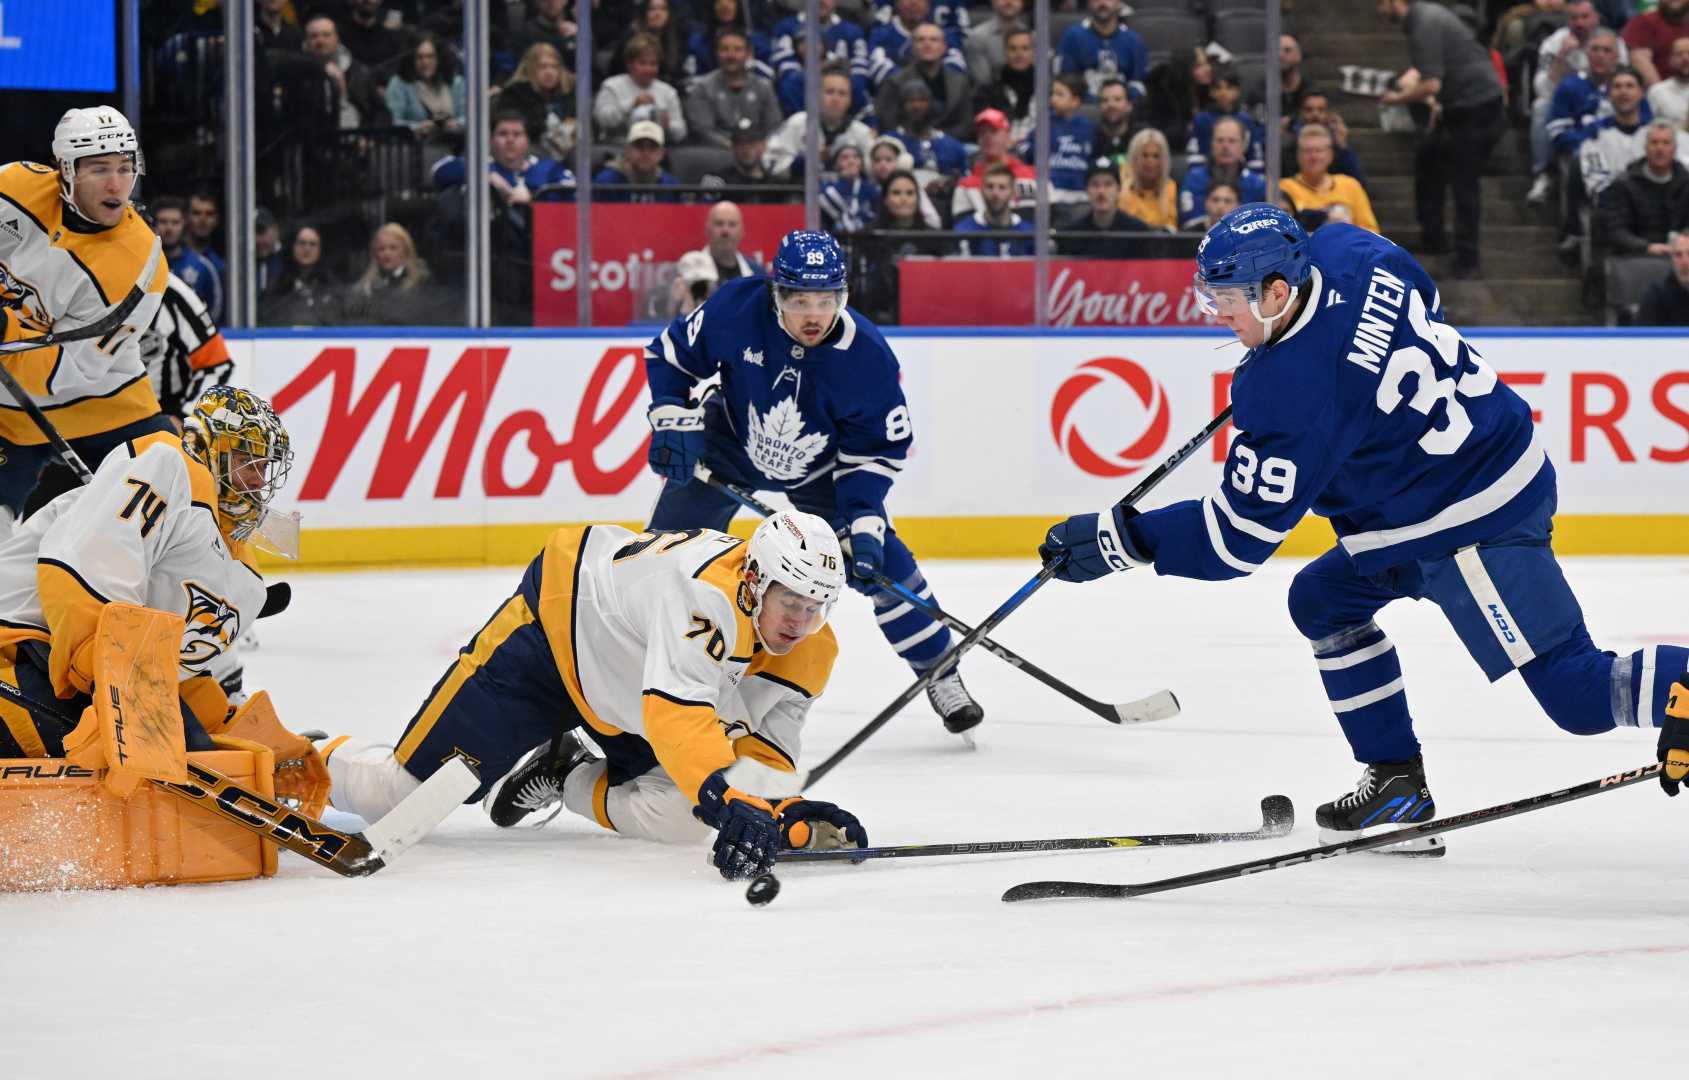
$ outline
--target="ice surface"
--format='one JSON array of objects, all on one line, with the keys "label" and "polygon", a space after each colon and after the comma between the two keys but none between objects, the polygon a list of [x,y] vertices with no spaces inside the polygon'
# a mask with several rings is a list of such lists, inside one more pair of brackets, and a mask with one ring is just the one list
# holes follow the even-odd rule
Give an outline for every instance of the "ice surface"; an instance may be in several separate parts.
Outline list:
[{"label": "ice surface", "polygon": [[[1049,585],[1002,626],[999,640],[1096,697],[1125,700],[1170,686],[1185,705],[1181,718],[1122,730],[1104,723],[981,651],[963,669],[988,717],[970,754],[919,701],[812,791],[858,812],[878,844],[1254,827],[1261,795],[1291,795],[1302,819],[1291,837],[1259,844],[785,868],[779,900],[755,910],[694,851],[620,839],[565,813],[548,828],[498,831],[470,807],[374,878],[345,881],[284,853],[279,877],[265,882],[97,893],[0,896],[0,1038],[7,1077],[179,1076],[234,1070],[251,1077],[536,1077],[784,1074],[802,1077],[942,1075],[1596,1077],[1676,1060],[1670,1041],[1689,992],[1683,910],[1689,799],[1669,802],[1650,784],[1448,836],[1448,857],[1430,862],[1363,855],[1127,902],[999,903],[1003,888],[1028,879],[1144,880],[1314,844],[1313,806],[1350,788],[1357,774],[1282,601],[1295,561],[1276,560],[1251,580],[1214,585],[1132,574],[1087,586]],[[288,725],[393,739],[462,644],[516,585],[519,568],[297,576],[292,610],[262,624],[247,684],[270,689]],[[1489,687],[1431,604],[1398,603],[1379,619],[1399,645],[1435,797],[1445,814],[1553,789],[1651,761],[1651,732],[1578,739],[1551,727],[1515,676]],[[1689,638],[1689,562],[1635,559],[1567,561],[1597,642],[1616,651]],[[843,649],[832,686],[813,714],[806,760],[816,762],[873,716],[910,678],[875,631],[868,604],[853,595],[835,613]],[[1035,571],[1034,563],[934,563],[924,567],[947,609],[978,621]]]}]

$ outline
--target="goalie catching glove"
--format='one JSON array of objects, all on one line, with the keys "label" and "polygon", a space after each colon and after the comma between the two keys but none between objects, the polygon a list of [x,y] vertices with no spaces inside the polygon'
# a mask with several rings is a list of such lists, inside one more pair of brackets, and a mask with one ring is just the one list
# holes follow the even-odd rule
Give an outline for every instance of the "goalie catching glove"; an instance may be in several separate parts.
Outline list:
[{"label": "goalie catching glove", "polygon": [[1045,566],[1054,566],[1054,577],[1071,582],[1088,582],[1112,573],[1150,565],[1152,561],[1137,551],[1131,543],[1125,524],[1137,514],[1135,510],[1115,506],[1100,514],[1092,513],[1076,515],[1050,527],[1037,552]]},{"label": "goalie catching glove", "polygon": [[1661,786],[1667,795],[1675,797],[1689,773],[1689,672],[1678,677],[1670,689],[1665,711],[1666,715],[1658,743],[1658,759],[1664,766],[1660,775]]}]

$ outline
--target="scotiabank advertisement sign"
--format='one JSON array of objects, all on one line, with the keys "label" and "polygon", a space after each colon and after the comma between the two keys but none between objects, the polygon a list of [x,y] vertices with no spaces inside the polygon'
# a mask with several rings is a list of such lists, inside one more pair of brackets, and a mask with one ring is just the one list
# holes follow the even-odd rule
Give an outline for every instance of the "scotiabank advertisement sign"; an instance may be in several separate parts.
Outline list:
[{"label": "scotiabank advertisement sign", "polygon": [[[1049,274],[1049,323],[1055,327],[1206,327],[1214,324],[1199,309],[1192,285],[1192,264],[1190,259],[1129,260],[1067,260],[1051,259]],[[927,259],[910,258],[899,261],[900,317],[905,326],[1033,325],[1034,263],[1028,259],[962,258]]]},{"label": "scotiabank advertisement sign", "polygon": [[[364,529],[645,520],[660,484],[646,466],[644,335],[638,332],[603,337],[384,339],[265,338],[233,342],[238,368],[277,405],[298,454],[286,496],[304,512],[306,529]],[[1225,405],[1240,347],[1211,334],[1186,336],[893,337],[915,428],[916,449],[887,506],[898,518],[1059,516],[1101,506],[1121,496]],[[1559,475],[1562,515],[1689,515],[1689,337],[1565,338],[1483,337],[1473,341],[1504,381],[1530,402]],[[1218,483],[1227,430],[1169,477],[1145,505],[1204,495]]]},{"label": "scotiabank advertisement sign", "polygon": [[[635,322],[667,322],[671,317],[669,290],[674,274],[673,264],[683,253],[706,246],[705,223],[710,204],[593,204],[591,221],[593,312],[594,325],[617,326]],[[573,326],[578,324],[577,288],[581,279],[577,245],[577,211],[574,204],[542,203],[534,205],[533,309],[535,326]],[[741,208],[745,228],[740,251],[766,268],[786,232],[802,226],[802,206],[747,205]]]}]

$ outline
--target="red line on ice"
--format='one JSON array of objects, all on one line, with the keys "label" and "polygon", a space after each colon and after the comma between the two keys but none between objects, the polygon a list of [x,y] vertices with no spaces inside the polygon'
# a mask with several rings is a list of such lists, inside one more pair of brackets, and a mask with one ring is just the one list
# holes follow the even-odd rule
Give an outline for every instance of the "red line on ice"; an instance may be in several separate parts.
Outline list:
[{"label": "red line on ice", "polygon": [[1666,956],[1689,952],[1689,945],[1646,945],[1627,947],[1467,959],[1453,959],[1346,968],[1153,988],[1018,1005],[835,1032],[809,1037],[744,1047],[715,1055],[672,1062],[614,1076],[614,1080],[637,1080],[748,1062],[764,1058],[805,1053],[847,1043],[927,1034],[939,1031],[1068,1010],[1104,1008],[1131,1002],[1179,997],[1194,997],[1227,992],[1295,987],[1389,974],[1433,973],[1457,969],[1514,967],[1574,960],[1599,960],[1635,956]]}]

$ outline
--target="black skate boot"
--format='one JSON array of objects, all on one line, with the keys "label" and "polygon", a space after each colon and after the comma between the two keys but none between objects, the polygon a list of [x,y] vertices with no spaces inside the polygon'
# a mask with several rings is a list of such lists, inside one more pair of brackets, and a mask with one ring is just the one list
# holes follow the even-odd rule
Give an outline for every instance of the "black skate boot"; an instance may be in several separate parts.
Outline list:
[{"label": "black skate boot", "polygon": [[539,824],[546,824],[561,812],[564,780],[578,764],[599,760],[581,741],[575,731],[568,731],[555,747],[549,743],[532,751],[516,767],[491,789],[482,803],[494,825],[503,828],[513,827],[534,812],[554,807],[551,814]]},{"label": "black skate boot", "polygon": [[[1366,766],[1355,791],[1318,807],[1315,816],[1322,844],[1339,843],[1435,818],[1435,804],[1429,793],[1421,755],[1404,761],[1377,763]],[[1431,857],[1442,856],[1446,851],[1441,836],[1416,838],[1375,850],[1385,854]]]},{"label": "black skate boot", "polygon": [[981,706],[972,698],[960,677],[958,670],[952,669],[949,673],[929,683],[926,690],[930,705],[940,716],[946,730],[954,734],[963,734],[982,722],[984,714]]}]

